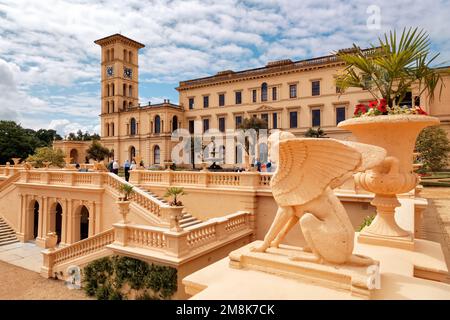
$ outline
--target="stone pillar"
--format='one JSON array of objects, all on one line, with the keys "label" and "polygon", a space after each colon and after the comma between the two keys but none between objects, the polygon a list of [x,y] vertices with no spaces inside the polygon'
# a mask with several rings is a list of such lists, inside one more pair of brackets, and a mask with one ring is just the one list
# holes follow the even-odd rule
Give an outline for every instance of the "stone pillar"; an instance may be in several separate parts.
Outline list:
[{"label": "stone pillar", "polygon": [[102,232],[102,203],[98,202],[94,202],[95,218],[95,234]]},{"label": "stone pillar", "polygon": [[19,240],[19,241],[23,242],[25,241],[24,236],[24,228],[26,209],[26,204],[27,196],[23,194],[20,194],[21,207],[19,217],[18,226],[18,230],[16,233],[16,235]]},{"label": "stone pillar", "polygon": [[172,256],[177,257],[181,257],[189,253],[189,248],[187,245],[187,237],[189,233],[190,232],[184,231],[178,232],[170,231],[166,231],[168,232],[164,232],[165,238],[166,236],[167,245],[167,249],[166,254]]},{"label": "stone pillar", "polygon": [[41,197],[39,202],[39,211],[38,230],[38,234],[36,240],[36,244],[37,246],[45,248],[45,233],[44,227],[47,220],[46,214],[47,208],[47,197]]},{"label": "stone pillar", "polygon": [[88,225],[89,223],[88,232],[88,237],[92,237],[95,233],[95,221],[96,217],[95,206],[95,202],[91,201],[89,204],[89,210]]}]

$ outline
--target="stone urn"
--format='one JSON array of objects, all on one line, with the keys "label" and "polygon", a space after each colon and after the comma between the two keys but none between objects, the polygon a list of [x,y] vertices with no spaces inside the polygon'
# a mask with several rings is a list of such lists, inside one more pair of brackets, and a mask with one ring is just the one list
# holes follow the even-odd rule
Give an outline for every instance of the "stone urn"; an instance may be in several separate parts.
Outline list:
[{"label": "stone urn", "polygon": [[172,164],[173,166],[173,162],[171,161],[166,161],[164,162],[165,168],[166,171],[170,171],[171,169]]},{"label": "stone urn", "polygon": [[183,230],[180,226],[180,223],[179,223],[182,218],[184,213],[183,212],[184,206],[170,206],[168,209],[168,216],[170,224],[170,229],[171,231],[180,232]]},{"label": "stone urn", "polygon": [[48,232],[45,239],[45,248],[49,248],[50,251],[52,251],[54,250],[56,246],[58,241],[58,237],[56,232]]},{"label": "stone urn", "polygon": [[123,218],[124,219],[120,222],[124,224],[130,223],[129,222],[127,218],[129,211],[130,201],[121,199],[115,203],[119,206],[119,211]]},{"label": "stone urn", "polygon": [[202,171],[206,171],[204,172],[208,171],[207,167],[208,163],[203,161],[203,162],[200,163],[202,168],[201,172]]},{"label": "stone urn", "polygon": [[13,164],[14,162],[14,167],[18,167],[20,163],[21,158],[12,158]]},{"label": "stone urn", "polygon": [[387,156],[383,164],[371,170],[355,174],[355,183],[364,189],[375,194],[372,204],[377,208],[377,215],[371,225],[363,229],[359,236],[359,242],[390,245],[409,249],[413,247],[413,234],[400,228],[395,221],[395,208],[400,206],[397,195],[409,192],[415,188],[419,181],[418,175],[414,173],[413,154],[417,137],[424,128],[440,124],[439,119],[433,117],[421,115],[383,115],[379,116],[353,118],[339,123],[338,127],[352,132],[358,142],[374,145],[384,148],[387,152]]}]

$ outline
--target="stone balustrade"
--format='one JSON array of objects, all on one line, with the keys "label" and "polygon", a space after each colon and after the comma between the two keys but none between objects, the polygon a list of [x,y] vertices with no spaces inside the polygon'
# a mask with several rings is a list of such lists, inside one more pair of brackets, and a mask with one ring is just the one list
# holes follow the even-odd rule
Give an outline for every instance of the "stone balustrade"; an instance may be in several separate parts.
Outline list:
[{"label": "stone balustrade", "polygon": [[258,189],[269,190],[272,173],[246,172],[220,172],[198,171],[172,171],[168,170],[164,171],[132,170],[130,173],[130,182],[136,185],[152,185],[179,186],[217,187],[218,188],[228,188],[237,189],[235,188]]},{"label": "stone balustrade", "polygon": [[111,248],[123,247],[132,248],[141,248],[158,251],[173,257],[181,258],[193,253],[198,253],[212,245],[226,242],[234,237],[239,236],[246,231],[249,233],[253,232],[253,222],[252,215],[248,212],[242,211],[219,218],[214,218],[207,221],[184,229],[180,231],[173,231],[166,228],[118,223],[113,225],[115,232],[115,241]]},{"label": "stone balustrade", "polygon": [[10,165],[2,165],[4,166],[0,166],[0,177],[8,177],[13,175],[17,173],[21,170],[24,169],[20,166],[15,166],[17,167]]},{"label": "stone balustrade", "polygon": [[101,172],[83,172],[64,170],[54,170],[34,169],[32,170],[21,170],[19,182],[24,183],[58,185],[66,186],[89,187],[103,187],[105,174]]},{"label": "stone balustrade", "polygon": [[50,278],[53,274],[53,271],[56,266],[87,255],[97,252],[106,248],[106,246],[114,242],[114,235],[115,237],[114,229],[110,229],[103,232],[65,247],[54,250],[47,250],[42,252],[43,256],[43,265],[40,273]]}]

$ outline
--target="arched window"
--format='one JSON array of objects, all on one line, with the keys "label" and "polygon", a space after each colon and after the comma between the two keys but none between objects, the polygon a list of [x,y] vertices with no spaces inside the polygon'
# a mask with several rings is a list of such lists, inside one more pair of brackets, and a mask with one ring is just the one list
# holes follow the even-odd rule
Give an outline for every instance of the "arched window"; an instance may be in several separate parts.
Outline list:
[{"label": "arched window", "polygon": [[109,113],[110,111],[110,106],[108,100],[106,103],[105,112]]},{"label": "arched window", "polygon": [[115,94],[115,85],[113,84],[111,84],[111,89],[112,87],[111,91],[113,97]]},{"label": "arched window", "polygon": [[159,115],[155,116],[154,124],[155,122],[155,128],[154,132],[158,134],[161,132],[161,120]]},{"label": "arched window", "polygon": [[114,101],[111,101],[111,105],[110,103],[111,107],[111,112],[114,113],[115,111],[115,106]]},{"label": "arched window", "polygon": [[106,136],[109,136],[110,134],[109,129],[109,125],[107,122],[105,125],[105,132]]},{"label": "arched window", "polygon": [[106,50],[106,60],[107,62],[110,61],[110,50],[108,50],[110,49]]},{"label": "arched window", "polygon": [[130,121],[130,135],[135,135],[136,133],[136,122],[135,118],[132,118]]},{"label": "arched window", "polygon": [[177,116],[173,116],[172,121],[172,131],[174,131],[178,129],[178,120]]},{"label": "arched window", "polygon": [[129,97],[132,97],[132,85],[129,85],[129,89],[128,93]]},{"label": "arched window", "polygon": [[136,156],[136,150],[134,146],[131,146],[130,149],[130,163]]},{"label": "arched window", "polygon": [[123,84],[123,96],[126,96],[126,84]]},{"label": "arched window", "polygon": [[160,149],[158,145],[155,145],[153,152],[154,160],[154,164],[160,164]]},{"label": "arched window", "polygon": [[110,96],[110,88],[109,84],[107,84],[105,90],[106,88],[105,92],[106,90],[106,96]]},{"label": "arched window", "polygon": [[114,123],[111,123],[110,126],[110,130],[111,136],[114,136],[115,134],[115,128],[113,127],[115,127]]},{"label": "arched window", "polygon": [[263,83],[261,86],[261,101],[267,101],[267,93],[268,89],[267,87],[267,83]]},{"label": "arched window", "polygon": [[111,60],[114,60],[114,50],[112,47],[111,52]]},{"label": "arched window", "polygon": [[132,59],[133,55],[132,57],[132,53],[133,52],[129,51],[129,62],[132,63]]},{"label": "arched window", "polygon": [[127,51],[125,48],[123,51],[123,60],[126,61],[127,57]]}]

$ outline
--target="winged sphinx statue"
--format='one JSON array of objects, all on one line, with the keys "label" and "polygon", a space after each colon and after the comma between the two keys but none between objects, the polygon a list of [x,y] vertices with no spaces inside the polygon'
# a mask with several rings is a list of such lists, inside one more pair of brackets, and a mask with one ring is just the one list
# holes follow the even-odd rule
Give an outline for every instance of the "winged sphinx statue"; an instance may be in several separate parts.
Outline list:
[{"label": "winged sphinx statue", "polygon": [[322,263],[368,265],[373,263],[372,259],[353,254],[354,242],[354,229],[342,204],[332,190],[341,185],[356,172],[366,170],[381,164],[386,156],[386,151],[382,148],[370,145],[332,139],[297,138],[289,132],[279,132],[269,137],[269,151],[272,157],[273,150],[279,150],[278,165],[270,183],[274,198],[279,207],[275,218],[261,245],[253,248],[253,251],[264,252],[270,247],[278,247],[286,235],[298,222],[307,244],[303,250],[312,254],[295,256],[290,259]]}]

